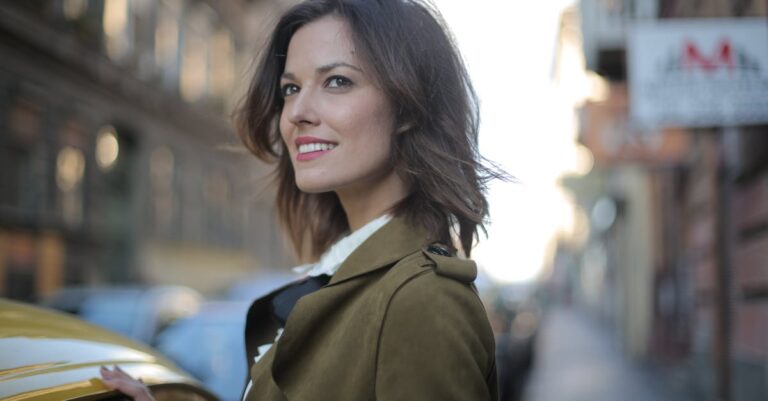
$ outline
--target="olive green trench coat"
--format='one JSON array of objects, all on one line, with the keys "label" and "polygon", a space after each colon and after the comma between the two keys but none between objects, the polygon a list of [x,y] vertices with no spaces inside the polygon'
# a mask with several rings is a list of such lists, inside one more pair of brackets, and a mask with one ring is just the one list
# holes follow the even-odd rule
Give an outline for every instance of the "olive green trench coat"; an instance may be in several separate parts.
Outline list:
[{"label": "olive green trench coat", "polygon": [[[326,286],[301,298],[290,314],[280,339],[250,370],[251,387],[246,399],[250,401],[331,401],[354,400],[405,401],[498,400],[493,335],[483,306],[471,284],[476,276],[475,264],[471,261],[435,254],[428,251],[425,233],[406,224],[403,219],[395,218],[375,233],[351,254]],[[256,343],[265,339],[270,331],[249,321],[246,340],[251,363]]]}]

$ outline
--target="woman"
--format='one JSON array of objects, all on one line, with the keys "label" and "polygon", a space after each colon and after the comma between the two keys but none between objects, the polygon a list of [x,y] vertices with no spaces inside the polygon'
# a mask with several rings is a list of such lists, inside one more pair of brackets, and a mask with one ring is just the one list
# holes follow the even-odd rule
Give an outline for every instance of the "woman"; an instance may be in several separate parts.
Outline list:
[{"label": "woman", "polygon": [[[501,174],[483,166],[476,149],[477,123],[476,99],[460,57],[435,11],[415,0],[309,0],[294,7],[281,18],[262,57],[242,109],[239,120],[244,143],[260,159],[276,162],[278,213],[299,254],[317,262],[303,268],[309,277],[256,301],[249,313],[246,337],[251,369],[244,400],[497,400],[493,336],[482,305],[471,285],[477,273],[474,263],[455,254],[467,255],[487,213],[484,182]],[[106,371],[109,385],[141,399],[150,395],[145,388],[120,372]]]}]

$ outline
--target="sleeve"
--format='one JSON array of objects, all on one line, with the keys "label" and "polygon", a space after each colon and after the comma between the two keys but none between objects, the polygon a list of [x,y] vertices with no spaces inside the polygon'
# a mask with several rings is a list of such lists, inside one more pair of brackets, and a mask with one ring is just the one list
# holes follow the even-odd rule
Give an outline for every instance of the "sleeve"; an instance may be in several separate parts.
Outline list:
[{"label": "sleeve", "polygon": [[447,278],[439,277],[430,271],[413,278],[402,286],[391,299],[382,327],[378,350],[376,380],[376,397],[378,401],[411,400],[427,401],[434,400],[498,400],[495,366],[494,339],[483,307],[479,299],[469,286]]}]

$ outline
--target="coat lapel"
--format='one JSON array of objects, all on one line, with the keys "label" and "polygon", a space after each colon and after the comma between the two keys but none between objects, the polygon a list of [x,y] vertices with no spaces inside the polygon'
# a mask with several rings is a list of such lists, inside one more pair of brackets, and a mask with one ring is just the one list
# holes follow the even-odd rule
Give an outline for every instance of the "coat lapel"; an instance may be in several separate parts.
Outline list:
[{"label": "coat lapel", "polygon": [[373,234],[354,251],[342,264],[330,281],[329,285],[333,285],[370,272],[380,268],[394,263],[407,255],[417,251],[426,245],[428,236],[424,230],[416,228],[410,225],[401,217],[396,217]]},{"label": "coat lapel", "polygon": [[347,300],[365,290],[369,284],[353,279],[394,264],[406,256],[418,251],[426,244],[428,236],[425,231],[411,226],[402,218],[394,218],[381,228],[358,247],[342,264],[329,283],[323,288],[300,299],[289,316],[283,335],[275,346],[275,355],[272,367],[273,377],[276,383],[287,395],[297,390],[292,386],[301,381],[301,361],[308,357],[320,357],[320,355],[307,355],[322,349],[333,349],[326,344],[319,344],[318,334],[344,310]]}]

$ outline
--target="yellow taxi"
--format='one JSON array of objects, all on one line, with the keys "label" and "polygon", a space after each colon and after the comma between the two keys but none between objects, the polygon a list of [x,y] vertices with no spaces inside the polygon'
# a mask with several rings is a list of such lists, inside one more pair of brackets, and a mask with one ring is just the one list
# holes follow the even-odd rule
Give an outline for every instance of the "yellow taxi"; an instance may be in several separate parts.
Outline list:
[{"label": "yellow taxi", "polygon": [[124,396],[108,389],[100,380],[99,367],[117,365],[134,377],[139,378],[147,384],[158,401],[182,400],[203,401],[219,401],[216,396],[207,391],[196,381],[151,348],[65,314],[14,301],[0,299],[0,401],[89,400],[125,400]]}]

